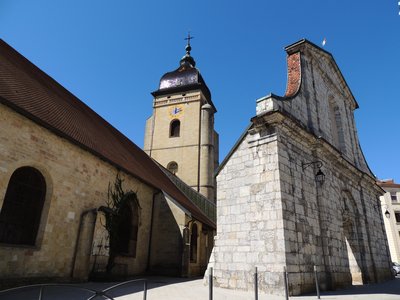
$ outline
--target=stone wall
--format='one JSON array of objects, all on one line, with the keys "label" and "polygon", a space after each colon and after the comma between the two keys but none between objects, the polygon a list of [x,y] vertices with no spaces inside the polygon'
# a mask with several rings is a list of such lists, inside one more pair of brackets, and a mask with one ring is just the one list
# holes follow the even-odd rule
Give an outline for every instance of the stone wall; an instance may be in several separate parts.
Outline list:
[{"label": "stone wall", "polygon": [[[154,206],[153,227],[151,241],[150,267],[149,271],[155,274],[159,274],[171,276],[176,276],[191,277],[204,275],[205,271],[213,244],[212,243],[214,232],[201,223],[191,218],[189,213],[187,213],[183,210],[167,195],[160,193],[155,198]],[[196,257],[194,261],[190,261],[191,237],[193,224],[196,224],[198,231]]]},{"label": "stone wall", "polygon": [[[300,135],[301,129],[287,126],[282,126],[279,131],[279,166],[282,190],[283,214],[285,226],[286,252],[290,286],[293,293],[298,294],[314,290],[313,273],[313,265],[316,265],[320,274],[320,280],[323,288],[330,289],[345,286],[379,281],[385,278],[389,278],[388,253],[380,216],[376,209],[377,199],[379,191],[374,184],[374,179],[356,169],[339,155],[331,153],[316,141],[313,148],[312,135]],[[322,185],[315,181],[315,175],[318,169],[311,165],[305,169],[302,164],[318,160],[323,162],[325,181]]]},{"label": "stone wall", "polygon": [[182,232],[186,222],[186,218],[185,213],[169,200],[161,193],[156,196],[154,200],[153,227],[153,233],[151,243],[151,248],[150,271],[159,274],[173,276],[180,276],[182,272],[182,261],[183,245]]},{"label": "stone wall", "polygon": [[[153,115],[146,124],[146,132],[144,145],[144,149],[146,153],[166,168],[169,162],[174,161],[178,163],[178,171],[176,175],[182,179],[187,184],[192,187],[197,188],[198,182],[198,173],[192,170],[199,170],[199,157],[200,125],[201,99],[202,95],[199,91],[187,93],[184,97],[182,94],[171,95],[169,98],[165,96],[154,99],[154,106]],[[169,137],[170,122],[175,119],[180,120],[180,137]],[[180,109],[178,114],[171,113],[175,107]]]},{"label": "stone wall", "polygon": [[215,284],[221,287],[240,289],[251,289],[253,285],[253,269],[257,266],[260,273],[260,279],[259,288],[264,291],[282,288],[278,293],[282,293],[284,288],[282,272],[285,261],[285,249],[284,226],[282,218],[282,210],[280,178],[278,163],[277,136],[272,132],[261,132],[263,133],[248,134],[230,158],[217,177],[218,194],[217,201],[217,235],[210,265],[214,268]]},{"label": "stone wall", "polygon": [[[31,166],[39,170],[45,178],[47,189],[36,245],[31,247],[0,244],[0,277],[3,279],[27,277],[69,277],[73,267],[80,219],[83,212],[97,208],[106,204],[108,184],[114,181],[118,170],[108,163],[47,130],[17,113],[7,107],[0,105],[0,125],[1,129],[0,142],[0,207],[2,206],[9,179],[16,169],[23,166]],[[125,179],[123,186],[125,190],[132,190],[136,192],[141,206],[141,220],[139,228],[137,253],[135,258],[121,258],[120,262],[128,265],[127,269],[130,274],[136,274],[144,271],[146,267],[148,252],[152,197],[154,189],[134,178],[121,172],[121,176]],[[88,270],[77,270],[77,274],[83,277],[87,276]]]},{"label": "stone wall", "polygon": [[[338,67],[330,54],[305,43],[288,52],[289,57],[300,53],[300,61],[299,68],[300,76],[298,92],[290,98],[280,101],[279,97],[272,95],[262,98],[257,101],[257,115],[270,111],[278,109],[288,113],[310,132],[322,138],[340,151],[345,158],[362,171],[372,175],[367,165],[359,144],[354,117],[354,111],[358,106]],[[288,76],[295,76],[296,73],[292,69]]]},{"label": "stone wall", "polygon": [[[283,267],[287,267],[290,293],[296,295],[315,290],[313,268],[317,267],[322,289],[333,289],[349,285],[382,281],[390,278],[390,257],[381,213],[378,209],[378,198],[382,191],[377,185],[361,151],[356,131],[353,112],[358,106],[332,56],[325,51],[304,40],[288,47],[288,88],[285,97],[270,95],[257,100],[257,115],[251,120],[252,125],[221,165],[217,175],[217,233],[215,246],[209,266],[214,268],[215,284],[222,287],[248,290],[253,288],[253,270],[257,265],[259,273],[259,288],[266,293],[284,294]],[[317,182],[315,175],[321,170],[325,175],[325,182]]]},{"label": "stone wall", "polygon": [[[195,90],[183,93],[173,93],[166,95],[155,97],[153,103],[153,115],[147,120],[146,125],[144,144],[144,151],[159,163],[166,168],[170,162],[176,162],[178,165],[178,170],[175,174],[188,185],[202,194],[210,200],[215,200],[215,189],[214,170],[218,161],[218,135],[214,129],[214,117],[215,109],[209,104],[200,90]],[[170,125],[173,120],[179,120],[180,124],[180,134],[176,137],[170,137]]]},{"label": "stone wall", "polygon": [[[291,121],[280,121],[280,126],[275,126],[273,116],[269,119],[265,118],[266,129],[252,129],[241,142],[227,162],[223,166],[217,177],[218,191],[218,202],[217,232],[212,260],[208,266],[214,268],[215,284],[222,287],[248,290],[253,288],[253,271],[256,266],[259,272],[259,289],[267,293],[282,294],[284,286],[282,274],[283,266],[287,267],[290,292],[294,295],[314,291],[315,287],[313,270],[316,265],[322,289],[333,289],[350,285],[381,281],[390,278],[389,255],[381,219],[375,208],[380,190],[374,185],[374,180],[344,160],[333,147],[320,142],[311,134],[303,130]],[[312,162],[318,160],[322,161],[326,181],[321,185],[315,181],[316,168],[314,164],[304,169],[304,163]]]}]

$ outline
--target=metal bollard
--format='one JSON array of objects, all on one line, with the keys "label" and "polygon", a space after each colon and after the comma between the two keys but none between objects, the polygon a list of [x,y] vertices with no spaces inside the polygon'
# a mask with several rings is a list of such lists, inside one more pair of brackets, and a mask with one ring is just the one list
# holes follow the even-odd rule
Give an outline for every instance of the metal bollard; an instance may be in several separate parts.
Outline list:
[{"label": "metal bollard", "polygon": [[317,299],[320,299],[320,293],[318,279],[317,272],[317,268],[315,264],[314,267],[314,272],[316,287],[317,295]]},{"label": "metal bollard", "polygon": [[286,300],[289,300],[288,282],[288,276],[286,268],[286,266],[284,266],[284,270],[283,274],[284,278],[285,290],[285,294]]},{"label": "metal bollard", "polygon": [[144,289],[143,300],[146,300],[147,298],[147,279],[145,279],[144,282]]},{"label": "metal bollard", "polygon": [[213,269],[214,268],[210,267],[209,278],[209,300],[213,300]]},{"label": "metal bollard", "polygon": [[39,294],[39,298],[37,299],[42,300],[43,298],[42,299],[43,296],[43,291],[44,287],[42,285],[40,288]]},{"label": "metal bollard", "polygon": [[254,282],[255,296],[255,300],[258,300],[258,276],[257,267],[255,267],[254,278]]}]

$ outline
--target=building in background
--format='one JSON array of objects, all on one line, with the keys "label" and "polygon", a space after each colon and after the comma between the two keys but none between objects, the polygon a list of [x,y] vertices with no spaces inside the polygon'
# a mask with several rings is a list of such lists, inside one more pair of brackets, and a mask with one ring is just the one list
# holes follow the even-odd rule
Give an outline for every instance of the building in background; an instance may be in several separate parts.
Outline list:
[{"label": "building in background", "polygon": [[382,213],[385,217],[383,217],[389,246],[392,260],[394,262],[400,263],[400,184],[395,183],[393,179],[387,180],[379,180],[378,184],[386,193],[380,197],[381,207]]}]

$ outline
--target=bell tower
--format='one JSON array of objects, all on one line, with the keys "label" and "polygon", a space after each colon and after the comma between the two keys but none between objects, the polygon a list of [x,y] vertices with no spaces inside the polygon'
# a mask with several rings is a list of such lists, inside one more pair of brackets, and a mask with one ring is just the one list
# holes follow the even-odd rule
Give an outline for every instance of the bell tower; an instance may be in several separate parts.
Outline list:
[{"label": "bell tower", "polygon": [[151,157],[190,186],[211,200],[215,200],[215,185],[214,172],[218,165],[218,135],[214,129],[214,116],[216,109],[211,99],[211,93],[196,66],[194,58],[190,55],[191,49],[190,41],[192,37],[187,38],[186,53],[180,61],[180,65],[176,70],[166,73],[161,77],[159,87],[156,91],[152,92],[153,97],[153,113],[146,123],[144,151]]}]

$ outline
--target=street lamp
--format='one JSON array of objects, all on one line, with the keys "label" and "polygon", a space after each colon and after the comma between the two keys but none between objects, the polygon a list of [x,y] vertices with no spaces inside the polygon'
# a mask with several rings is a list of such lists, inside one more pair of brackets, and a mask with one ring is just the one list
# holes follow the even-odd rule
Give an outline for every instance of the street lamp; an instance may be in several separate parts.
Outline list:
[{"label": "street lamp", "polygon": [[[383,204],[383,207],[385,210],[384,214],[386,218],[390,218],[390,212],[388,210],[388,206],[387,204]],[[375,205],[374,206],[378,211],[380,211],[380,209],[382,206],[380,202],[379,202]]]},{"label": "street lamp", "polygon": [[318,170],[315,174],[315,181],[320,184],[322,185],[324,183],[325,179],[325,175],[322,171],[321,168],[323,164],[321,161],[312,161],[314,162],[302,163],[302,169],[303,171],[308,167],[312,165],[319,169]]},{"label": "street lamp", "polygon": [[390,218],[390,212],[386,209],[385,213],[384,213],[387,218]]}]

